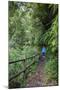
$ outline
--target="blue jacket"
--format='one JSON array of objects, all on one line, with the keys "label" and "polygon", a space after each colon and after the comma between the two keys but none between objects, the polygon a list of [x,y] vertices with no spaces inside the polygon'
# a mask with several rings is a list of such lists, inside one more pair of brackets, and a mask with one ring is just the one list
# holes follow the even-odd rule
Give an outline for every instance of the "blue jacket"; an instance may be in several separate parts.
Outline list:
[{"label": "blue jacket", "polygon": [[44,46],[42,49],[42,53],[46,53],[46,48]]}]

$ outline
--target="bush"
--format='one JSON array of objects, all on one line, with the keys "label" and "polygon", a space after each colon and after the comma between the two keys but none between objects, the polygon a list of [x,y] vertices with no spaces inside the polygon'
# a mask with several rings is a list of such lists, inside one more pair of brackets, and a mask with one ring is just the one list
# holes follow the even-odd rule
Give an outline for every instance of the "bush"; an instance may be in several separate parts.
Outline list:
[{"label": "bush", "polygon": [[45,67],[45,71],[47,82],[54,80],[57,82],[58,82],[58,63],[57,59],[55,59],[51,58],[46,64]]}]

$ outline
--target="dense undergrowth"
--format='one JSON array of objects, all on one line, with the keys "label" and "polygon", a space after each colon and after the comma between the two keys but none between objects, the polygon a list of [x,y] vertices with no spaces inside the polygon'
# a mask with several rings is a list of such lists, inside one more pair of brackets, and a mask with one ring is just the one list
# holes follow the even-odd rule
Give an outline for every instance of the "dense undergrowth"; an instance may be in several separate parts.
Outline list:
[{"label": "dense undergrowth", "polygon": [[[15,2],[11,1],[11,3],[9,0],[9,19],[8,17],[9,21],[9,62],[23,59],[37,54],[41,55],[41,49],[43,44],[45,45],[47,50],[46,55],[45,72],[46,80],[47,84],[49,81],[55,80],[58,85],[58,5],[52,4],[47,4],[31,3]],[[23,62],[18,62],[20,63],[17,63],[9,65],[9,79],[13,76],[20,71],[24,69],[24,65]],[[10,86],[14,87],[15,82],[19,83],[21,83],[17,85],[20,87],[22,87],[26,86],[26,82],[23,77],[25,76],[22,73],[21,75],[17,77],[13,80],[12,81],[12,85]],[[35,64],[30,67],[30,69],[28,69],[26,73],[30,70],[31,71],[30,74],[34,72],[36,72],[37,64],[36,62]],[[33,60],[38,61],[38,57],[34,57],[36,58],[33,58],[26,60],[26,66],[30,64]],[[28,77],[28,74],[27,75]]]}]

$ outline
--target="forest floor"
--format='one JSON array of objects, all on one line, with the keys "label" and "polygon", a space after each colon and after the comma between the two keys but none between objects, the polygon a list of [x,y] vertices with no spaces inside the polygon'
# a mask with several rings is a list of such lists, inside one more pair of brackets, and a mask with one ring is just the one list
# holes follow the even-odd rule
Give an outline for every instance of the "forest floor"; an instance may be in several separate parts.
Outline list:
[{"label": "forest floor", "polygon": [[45,72],[44,71],[44,66],[46,62],[45,60],[42,61],[41,59],[40,62],[35,73],[32,75],[28,77],[27,82],[27,86],[25,87],[36,87],[49,86],[54,86],[55,84],[55,82],[53,81],[46,84]]}]

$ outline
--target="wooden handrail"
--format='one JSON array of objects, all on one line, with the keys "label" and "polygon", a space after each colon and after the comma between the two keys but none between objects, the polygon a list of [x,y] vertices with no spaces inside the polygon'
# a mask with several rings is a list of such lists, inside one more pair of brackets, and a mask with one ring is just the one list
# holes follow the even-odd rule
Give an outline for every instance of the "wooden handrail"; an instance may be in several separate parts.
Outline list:
[{"label": "wooden handrail", "polygon": [[21,71],[17,74],[9,79],[9,81],[13,80],[15,78],[25,71],[26,71],[26,68],[27,69],[36,62],[34,61],[23,70]]},{"label": "wooden handrail", "polygon": [[12,64],[18,62],[23,61],[27,59],[33,58],[34,57],[39,55],[37,54],[35,55],[24,59],[13,61],[9,62],[9,64]]},{"label": "wooden handrail", "polygon": [[18,62],[26,60],[24,59],[20,59],[22,60],[18,60],[9,62],[9,64],[12,64]]}]

